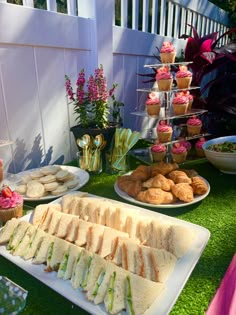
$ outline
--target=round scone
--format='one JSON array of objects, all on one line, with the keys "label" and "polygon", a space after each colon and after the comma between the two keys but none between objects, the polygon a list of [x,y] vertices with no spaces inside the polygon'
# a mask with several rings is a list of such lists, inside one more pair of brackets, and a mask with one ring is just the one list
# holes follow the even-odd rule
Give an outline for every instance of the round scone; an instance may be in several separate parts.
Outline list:
[{"label": "round scone", "polygon": [[64,182],[64,185],[69,189],[71,189],[75,187],[79,184],[79,180],[75,178],[74,179],[67,181]]},{"label": "round scone", "polygon": [[33,179],[38,179],[44,175],[39,171],[41,170],[36,170],[31,172],[30,173],[30,177]]},{"label": "round scone", "polygon": [[56,165],[47,165],[49,166],[45,166],[39,170],[41,171],[43,175],[50,175],[50,174],[54,175],[60,170],[60,166]]},{"label": "round scone", "polygon": [[68,175],[62,180],[64,182],[69,181],[75,179],[75,175],[72,173],[68,171]]},{"label": "round scone", "polygon": [[30,198],[42,198],[40,197],[44,196],[45,190],[44,185],[41,183],[37,181],[32,181],[27,184],[26,196]]},{"label": "round scone", "polygon": [[51,191],[51,194],[57,196],[55,195],[60,195],[66,192],[68,189],[65,185],[58,185],[58,186],[55,190]]},{"label": "round scone", "polygon": [[68,174],[69,176],[69,171],[65,170],[61,170],[55,174],[56,178],[58,181],[62,181],[67,178]]},{"label": "round scone", "polygon": [[49,175],[44,176],[40,178],[39,177],[39,182],[43,184],[54,182],[56,181],[56,176],[51,174]]},{"label": "round scone", "polygon": [[25,194],[27,189],[27,185],[25,184],[21,184],[17,186],[16,185],[15,191],[22,195],[24,195]]},{"label": "round scone", "polygon": [[45,190],[48,192],[50,192],[56,189],[58,189],[56,188],[60,185],[59,184],[58,182],[50,182],[52,183],[48,183],[44,184]]}]

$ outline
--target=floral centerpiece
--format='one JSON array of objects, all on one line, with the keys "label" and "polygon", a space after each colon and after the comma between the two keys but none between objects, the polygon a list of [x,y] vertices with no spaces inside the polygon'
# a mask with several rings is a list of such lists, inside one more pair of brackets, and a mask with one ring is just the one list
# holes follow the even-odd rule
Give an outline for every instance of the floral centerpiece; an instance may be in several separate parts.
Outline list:
[{"label": "floral centerpiece", "polygon": [[117,101],[114,94],[118,84],[114,84],[109,90],[107,87],[107,83],[102,64],[100,67],[94,70],[94,75],[90,75],[89,79],[86,82],[85,75],[85,71],[86,70],[82,69],[79,74],[76,83],[76,91],[73,90],[69,77],[65,74],[65,84],[66,90],[70,103],[73,103],[74,107],[74,112],[76,115],[76,121],[84,128],[99,128],[103,129],[108,127],[110,122],[109,119],[110,113],[117,123],[121,122],[120,112],[119,110],[123,103]]}]

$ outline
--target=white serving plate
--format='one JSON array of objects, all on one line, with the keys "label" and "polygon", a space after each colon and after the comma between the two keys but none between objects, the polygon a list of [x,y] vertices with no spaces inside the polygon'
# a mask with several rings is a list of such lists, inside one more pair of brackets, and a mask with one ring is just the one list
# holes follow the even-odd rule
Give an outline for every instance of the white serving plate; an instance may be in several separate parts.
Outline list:
[{"label": "white serving plate", "polygon": [[138,205],[138,206],[156,208],[175,208],[188,206],[196,203],[206,198],[208,195],[210,191],[210,185],[208,181],[202,177],[201,177],[206,183],[208,187],[208,190],[205,194],[197,196],[195,195],[194,199],[193,201],[188,203],[180,201],[180,200],[172,204],[162,204],[158,205],[149,203],[145,203],[138,200],[130,196],[119,188],[117,184],[117,182],[115,182],[114,187],[115,192],[123,199]]},{"label": "white serving plate", "polygon": [[[73,188],[68,190],[65,192],[61,194],[56,196],[51,194],[44,196],[40,198],[30,198],[25,195],[23,195],[23,199],[26,201],[45,201],[49,200],[56,199],[59,197],[64,195],[64,194],[72,192],[79,189],[85,185],[89,180],[89,173],[86,171],[77,167],[70,166],[60,165],[61,169],[66,170],[75,175],[75,178],[79,180],[79,184]],[[39,170],[41,168],[35,168],[37,169],[33,169],[21,172],[16,174],[12,174],[6,178],[3,182],[3,183],[8,185],[14,190],[16,186],[20,184],[21,182],[21,178],[26,175],[32,172],[33,171]]]},{"label": "white serving plate", "polygon": [[[210,233],[206,228],[175,218],[155,212],[139,207],[115,201],[113,201],[132,209],[135,216],[141,215],[166,222],[167,221],[171,224],[178,224],[189,228],[194,231],[196,236],[189,251],[180,259],[177,262],[173,272],[170,276],[166,283],[166,289],[164,293],[160,298],[156,299],[149,309],[147,310],[146,315],[166,315],[170,312],[199,259],[210,237]],[[0,254],[39,280],[72,302],[88,312],[95,315],[102,315],[107,314],[103,305],[96,305],[86,300],[86,295],[82,292],[78,290],[74,290],[70,284],[70,281],[65,281],[57,278],[57,273],[53,272],[49,273],[44,271],[44,265],[32,265],[31,260],[25,261],[19,257],[10,255],[4,246],[0,246]],[[30,213],[20,219],[24,220],[31,221],[31,215]],[[53,201],[53,203],[60,202],[61,198],[57,200]],[[99,197],[92,195],[96,198]],[[122,315],[127,313],[123,312]]]}]

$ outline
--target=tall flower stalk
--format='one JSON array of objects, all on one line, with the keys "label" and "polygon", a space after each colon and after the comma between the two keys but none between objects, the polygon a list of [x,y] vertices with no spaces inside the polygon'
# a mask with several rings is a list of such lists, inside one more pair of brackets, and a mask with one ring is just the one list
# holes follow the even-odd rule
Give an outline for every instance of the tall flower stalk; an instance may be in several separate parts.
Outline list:
[{"label": "tall flower stalk", "polygon": [[76,116],[76,121],[80,124],[85,128],[92,127],[101,128],[105,128],[109,126],[109,121],[110,109],[115,102],[116,106],[118,102],[122,107],[123,103],[119,103],[116,99],[114,94],[117,86],[117,84],[113,84],[112,88],[110,89],[107,88],[107,81],[104,75],[104,70],[101,64],[100,67],[94,70],[94,75],[90,75],[90,76],[86,83],[84,68],[81,70],[78,76],[76,83],[76,92],[74,92],[69,78],[66,74],[65,79],[65,85],[68,98],[70,103],[74,103],[74,112]]}]

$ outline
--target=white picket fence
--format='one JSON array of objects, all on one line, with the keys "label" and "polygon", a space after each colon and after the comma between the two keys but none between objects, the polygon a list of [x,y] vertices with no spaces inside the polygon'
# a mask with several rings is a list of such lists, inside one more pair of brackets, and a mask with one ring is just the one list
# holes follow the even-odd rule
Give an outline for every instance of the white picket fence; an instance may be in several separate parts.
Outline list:
[{"label": "white picket fence", "polygon": [[57,13],[56,0],[46,0],[47,10],[41,10],[33,8],[34,2],[30,0],[23,0],[23,6],[11,4],[4,0],[0,0],[0,139],[13,140],[13,145],[0,147],[0,158],[4,159],[5,171],[13,173],[51,163],[64,163],[74,158],[77,149],[69,128],[75,124],[75,118],[73,114],[73,107],[68,106],[64,85],[64,75],[67,74],[74,83],[81,68],[86,68],[87,77],[97,65],[103,64],[109,84],[116,82],[120,85],[116,96],[125,103],[124,114],[124,126],[134,129],[142,128],[147,122],[142,118],[129,114],[142,107],[144,96],[137,92],[137,88],[144,86],[142,79],[137,73],[146,73],[150,71],[143,66],[154,61],[153,54],[157,52],[156,47],[160,47],[164,40],[170,40],[174,43],[179,55],[184,48],[187,41],[178,38],[182,34],[190,31],[186,23],[196,26],[200,35],[204,35],[213,30],[222,32],[227,29],[227,14],[205,0],[197,1],[193,0],[171,1],[163,0],[143,1],[143,7],[139,9],[139,1],[118,0],[67,0],[67,6],[68,10],[67,14]]}]

